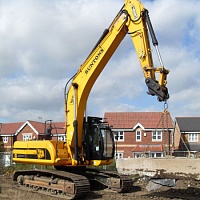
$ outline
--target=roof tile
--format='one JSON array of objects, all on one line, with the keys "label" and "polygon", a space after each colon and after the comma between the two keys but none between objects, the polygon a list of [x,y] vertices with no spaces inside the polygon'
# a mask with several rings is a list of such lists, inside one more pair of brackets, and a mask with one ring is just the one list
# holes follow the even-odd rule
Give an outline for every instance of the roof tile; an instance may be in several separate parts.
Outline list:
[{"label": "roof tile", "polygon": [[200,130],[200,117],[176,117],[175,120],[177,123],[181,132],[199,132]]},{"label": "roof tile", "polygon": [[[29,120],[24,123],[25,122],[9,123],[0,123],[0,135],[10,135],[14,134],[24,126],[28,124],[26,123],[30,123],[30,125],[40,134],[44,134],[45,130],[45,123],[33,121],[32,121]],[[52,134],[57,134],[57,133],[61,134],[65,134],[65,123],[63,122],[53,122],[52,125]],[[47,125],[48,127],[48,124]]]},{"label": "roof tile", "polygon": [[19,122],[15,123],[0,123],[0,134],[14,134],[23,124],[23,122]]},{"label": "roof tile", "polygon": [[167,114],[162,112],[106,112],[104,116],[105,120],[106,121],[114,128],[125,128],[129,129],[133,128],[136,124],[140,123],[143,127],[147,129],[154,128],[173,128],[173,125],[170,113]]},{"label": "roof tile", "polygon": [[162,145],[137,145],[133,150],[133,152],[150,152],[148,151],[153,152],[162,152],[163,150],[163,149]]}]

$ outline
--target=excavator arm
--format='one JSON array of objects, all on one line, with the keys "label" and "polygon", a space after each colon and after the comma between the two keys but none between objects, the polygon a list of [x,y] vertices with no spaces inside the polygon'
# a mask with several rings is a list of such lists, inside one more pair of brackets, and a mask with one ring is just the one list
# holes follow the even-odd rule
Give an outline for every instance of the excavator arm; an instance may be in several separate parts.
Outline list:
[{"label": "excavator arm", "polygon": [[[131,38],[133,43],[143,72],[148,89],[148,94],[152,95],[156,95],[159,101],[166,101],[169,97],[166,85],[167,81],[166,80],[169,70],[164,68],[158,49],[158,44],[149,17],[148,12],[138,0],[125,0],[125,4],[114,19],[109,28],[105,30],[102,36],[90,54],[73,78],[67,94],[66,95],[66,122],[67,146],[74,149],[81,148],[82,144],[82,137],[84,116],[87,100],[92,87],[100,74],[120,43],[128,33]],[[156,48],[161,63],[161,67],[155,68],[152,59],[152,51],[149,40],[148,29],[152,38],[153,44]],[[156,73],[159,73],[159,80],[156,80]]]}]

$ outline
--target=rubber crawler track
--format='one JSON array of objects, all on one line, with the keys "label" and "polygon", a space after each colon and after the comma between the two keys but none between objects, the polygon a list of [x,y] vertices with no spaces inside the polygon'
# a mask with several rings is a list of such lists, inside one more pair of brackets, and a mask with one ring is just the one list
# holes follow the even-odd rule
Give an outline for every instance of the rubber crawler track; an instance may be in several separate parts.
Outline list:
[{"label": "rubber crawler track", "polygon": [[[36,176],[40,176],[51,177],[58,178],[60,179],[69,181],[75,184],[74,194],[68,194],[68,193],[64,195],[59,195],[57,196],[66,199],[81,199],[85,197],[90,191],[90,184],[87,178],[81,175],[79,175],[67,172],[52,170],[20,170],[13,173],[13,180],[16,181],[17,181],[17,177],[21,175]],[[52,195],[47,189],[44,193],[44,191],[39,189],[37,192],[40,193],[52,196]],[[21,186],[26,186],[24,185],[23,185]],[[63,192],[64,194],[64,191]],[[54,196],[55,198],[55,195]]]},{"label": "rubber crawler track", "polygon": [[[119,193],[123,193],[127,192],[131,190],[133,186],[133,180],[128,176],[124,176],[119,174],[115,172],[107,171],[100,171],[96,169],[93,169],[89,168],[85,171],[95,174],[91,174],[95,177],[94,179],[98,182],[99,182],[106,187],[110,189]],[[109,179],[110,178],[115,178],[119,180],[120,180],[120,186],[119,184],[116,188],[114,184],[109,184],[109,182],[104,181],[100,181],[107,178],[106,177]],[[88,176],[89,180],[90,179],[89,177],[91,176]],[[87,178],[87,175],[86,176]]]},{"label": "rubber crawler track", "polygon": [[[130,178],[126,176],[124,176],[111,172],[112,176],[117,175],[115,176],[121,180],[121,188],[117,189],[113,188],[110,189],[117,191],[119,193],[123,193],[127,192],[131,190],[133,186],[133,180]],[[111,173],[107,172],[105,173],[109,175]]]}]

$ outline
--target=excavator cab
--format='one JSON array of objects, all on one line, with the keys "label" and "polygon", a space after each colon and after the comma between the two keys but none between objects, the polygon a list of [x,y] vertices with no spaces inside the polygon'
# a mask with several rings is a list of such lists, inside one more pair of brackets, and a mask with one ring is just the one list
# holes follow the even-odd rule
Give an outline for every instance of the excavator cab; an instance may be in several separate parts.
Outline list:
[{"label": "excavator cab", "polygon": [[88,117],[84,119],[84,139],[83,143],[84,149],[85,160],[91,161],[92,160],[108,160],[113,159],[114,155],[115,147],[114,141],[114,137],[111,128],[107,125],[109,124],[102,122],[102,118],[94,117]]}]

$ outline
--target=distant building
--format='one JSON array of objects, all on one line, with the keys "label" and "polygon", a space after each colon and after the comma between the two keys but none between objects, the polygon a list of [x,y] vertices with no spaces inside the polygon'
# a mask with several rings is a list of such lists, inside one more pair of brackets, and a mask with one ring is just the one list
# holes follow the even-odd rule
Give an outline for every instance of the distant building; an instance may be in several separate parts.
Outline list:
[{"label": "distant building", "polygon": [[174,143],[173,128],[173,124],[171,118],[170,113],[166,112],[106,112],[104,116],[106,122],[108,122],[115,134],[116,148],[116,158],[141,157],[164,157],[165,155],[172,154],[173,147]]},{"label": "distant building", "polygon": [[13,144],[15,140],[15,134],[19,128],[23,125],[23,122],[19,122],[15,123],[0,123],[0,141],[4,142],[3,143],[3,145],[6,151],[11,151]]},{"label": "distant building", "polygon": [[200,146],[200,117],[176,117],[175,120],[175,128],[174,132],[176,137],[175,138],[175,143],[177,147],[175,153],[175,155],[180,156],[184,156],[197,155],[199,158]]},{"label": "distant building", "polygon": [[65,129],[64,126],[65,126],[64,122],[55,122],[49,123],[51,122],[45,123],[33,121],[27,120],[29,121],[24,122],[14,123],[1,123],[0,126],[0,141],[2,141],[5,149],[7,151],[11,151],[14,143],[16,141],[38,140],[41,140],[47,138],[45,137],[49,137],[49,139],[56,140],[60,140],[65,141],[66,139]]}]

